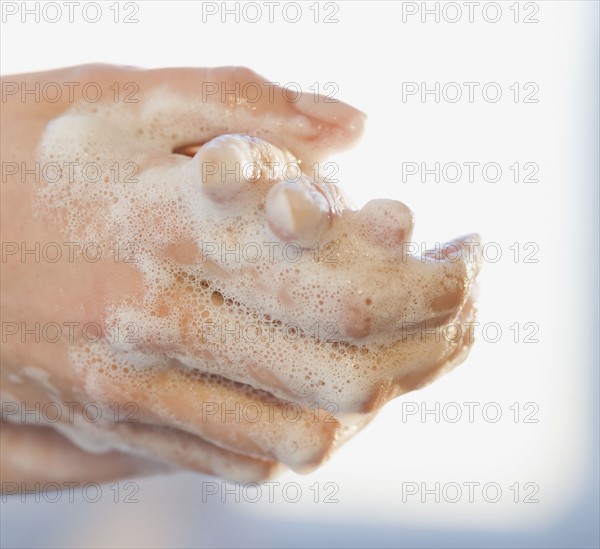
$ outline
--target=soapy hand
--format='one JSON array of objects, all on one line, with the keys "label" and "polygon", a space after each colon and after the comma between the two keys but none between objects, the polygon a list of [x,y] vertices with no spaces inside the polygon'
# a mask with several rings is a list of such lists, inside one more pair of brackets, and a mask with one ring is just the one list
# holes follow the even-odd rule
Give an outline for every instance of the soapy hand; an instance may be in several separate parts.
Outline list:
[{"label": "soapy hand", "polygon": [[[339,188],[322,176],[322,162],[332,153],[353,145],[362,131],[364,115],[345,104],[309,94],[297,99],[253,72],[240,68],[139,70],[106,66],[87,66],[51,72],[3,78],[3,90],[9,90],[2,117],[3,197],[3,263],[2,440],[2,480],[56,478],[104,480],[132,474],[186,468],[241,481],[265,480],[285,467],[304,472],[320,464],[335,448],[369,422],[383,404],[395,396],[422,386],[464,359],[473,340],[467,327],[474,316],[473,291],[479,264],[475,236],[460,238],[440,252],[414,256],[407,253],[413,227],[413,213],[401,202],[375,199],[359,210],[351,209]],[[94,82],[103,93],[98,101],[64,95],[58,102],[22,100],[22,85],[32,89],[36,83]],[[23,404],[33,409],[38,403],[40,422],[23,413]],[[61,411],[56,422],[40,411],[44,408]],[[50,448],[56,457],[53,468],[43,466]],[[38,169],[38,175],[23,175],[24,168]]]}]

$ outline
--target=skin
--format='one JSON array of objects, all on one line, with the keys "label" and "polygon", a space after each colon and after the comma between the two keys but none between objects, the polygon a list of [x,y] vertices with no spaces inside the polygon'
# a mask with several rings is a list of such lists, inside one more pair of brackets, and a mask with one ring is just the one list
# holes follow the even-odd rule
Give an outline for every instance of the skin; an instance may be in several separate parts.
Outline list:
[{"label": "skin", "polygon": [[[250,225],[283,242],[339,242],[341,251],[334,267],[303,258],[295,274],[288,273],[280,280],[225,260],[203,262],[194,241],[173,230],[175,219],[148,220],[151,229],[140,244],[141,252],[160,258],[176,275],[157,292],[151,292],[143,271],[134,264],[105,258],[92,264],[79,254],[51,262],[11,253],[2,259],[2,326],[93,323],[102,326],[105,337],[91,346],[80,333],[56,341],[3,333],[1,380],[4,418],[0,426],[1,480],[27,486],[46,481],[101,481],[184,468],[239,481],[263,481],[287,467],[306,472],[323,462],[337,446],[369,422],[383,404],[395,396],[420,387],[463,360],[472,341],[467,332],[452,342],[434,335],[451,322],[468,322],[474,318],[473,284],[478,268],[477,259],[453,261],[431,253],[427,261],[399,260],[398,247],[412,235],[413,215],[401,202],[373,201],[357,212],[348,208],[338,189],[328,182],[305,178],[306,192],[281,181],[281,174],[267,171],[241,188],[197,183],[203,200],[233,220],[244,204],[260,204],[259,214],[247,214]],[[277,92],[273,101],[266,95],[258,103],[224,102],[217,96],[201,103],[197,93],[204,82],[241,83],[269,81],[244,68],[142,70],[101,65],[89,65],[48,72],[3,77],[1,81],[32,87],[38,82],[97,82],[105,93],[116,81],[122,90],[129,81],[138,83],[137,103],[111,106],[110,92],[98,104],[139,119],[152,104],[153,93],[167,83],[173,106],[183,99],[223,113],[230,122],[224,143],[222,126],[187,131],[148,149],[116,127],[111,142],[97,157],[103,168],[132,159],[139,167],[140,187],[148,183],[157,166],[168,185],[183,181],[202,168],[203,162],[225,160],[229,145],[242,147],[260,163],[276,158],[293,159],[306,167],[352,145],[361,134],[365,116],[347,104],[316,101],[293,103]],[[199,308],[209,311],[215,322],[225,322],[236,303],[257,313],[263,326],[272,326],[273,319],[308,326],[314,320],[304,305],[285,293],[288,287],[311,289],[317,280],[334,286],[343,280],[352,284],[341,288],[342,309],[320,312],[322,324],[334,320],[337,334],[325,341],[303,338],[286,348],[283,374],[260,360],[266,349],[264,340],[223,345],[206,341],[196,321]],[[2,161],[31,166],[40,161],[40,144],[51,121],[73,124],[71,136],[77,133],[77,123],[63,117],[77,107],[83,110],[90,124],[107,124],[80,100],[38,101],[9,94],[2,106]],[[78,238],[63,211],[46,212],[40,204],[39,190],[51,182],[7,174],[2,183],[2,242],[44,244]],[[124,304],[141,316],[156,319],[127,350],[149,358],[147,367],[137,369],[108,336],[109,311]],[[91,453],[69,441],[69,423],[83,422],[78,411],[74,420],[65,419],[65,403],[98,403],[109,422],[82,424],[104,443],[104,453]],[[63,407],[60,424],[26,423],[11,407],[15,403],[42,407],[57,403]],[[415,319],[408,308],[390,306],[389,292],[402,292],[413,287],[414,299],[429,300],[429,314]],[[348,387],[287,374],[304,361],[346,380]],[[82,369],[74,357],[87,350],[113,359],[114,369],[128,374],[117,377],[106,368]],[[109,201],[87,200],[80,209],[84,227],[94,225],[111,207]],[[261,412],[259,421],[220,412],[237,405]],[[433,335],[417,336],[402,331],[405,323],[433,328]],[[435,293],[424,298],[415,284],[424,277],[434,282]],[[159,115],[186,124],[182,109],[168,108]],[[232,277],[253,288],[252,296],[241,300]],[[302,413],[298,422],[285,419],[290,403]],[[204,226],[207,240],[218,239],[208,217]],[[111,227],[99,225],[99,236],[111,243]],[[178,320],[174,335],[159,319]],[[359,262],[366,249],[373,260],[367,269]],[[344,358],[332,366],[329,357],[344,348]],[[147,215],[133,205],[126,216]],[[128,409],[135,412],[133,422],[122,418]],[[457,240],[460,250],[468,239]]]}]

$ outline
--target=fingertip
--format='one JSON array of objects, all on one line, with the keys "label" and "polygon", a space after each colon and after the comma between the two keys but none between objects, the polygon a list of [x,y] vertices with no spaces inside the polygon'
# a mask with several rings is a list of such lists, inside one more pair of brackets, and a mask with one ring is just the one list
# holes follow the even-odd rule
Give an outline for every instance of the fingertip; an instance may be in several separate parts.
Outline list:
[{"label": "fingertip", "polygon": [[414,215],[412,211],[407,205],[400,201],[389,199],[375,199],[368,202],[356,213],[356,221],[360,226],[360,234],[372,243],[393,253],[402,253],[402,243],[409,242],[412,237],[414,225]]},{"label": "fingertip", "polygon": [[278,236],[281,240],[289,242],[293,241],[304,247],[312,245],[319,240],[329,224],[329,206],[324,196],[318,192],[310,182],[305,177],[296,182],[282,181],[274,185],[267,195],[265,204],[266,220],[273,233]]},{"label": "fingertip", "polygon": [[303,93],[300,98],[295,104],[295,108],[301,113],[310,117],[335,126],[354,132],[362,131],[367,117],[365,113],[355,108],[344,102],[319,95]]}]

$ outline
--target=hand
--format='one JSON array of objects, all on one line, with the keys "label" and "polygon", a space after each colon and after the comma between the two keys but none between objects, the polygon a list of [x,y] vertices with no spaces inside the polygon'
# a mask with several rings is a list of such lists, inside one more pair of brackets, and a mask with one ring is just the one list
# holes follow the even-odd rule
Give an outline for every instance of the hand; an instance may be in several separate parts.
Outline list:
[{"label": "hand", "polygon": [[[20,102],[16,94],[3,106],[2,159],[11,163],[3,185],[3,409],[2,437],[13,437],[12,460],[3,459],[2,478],[34,480],[49,473],[33,461],[29,471],[16,458],[20,441],[38,431],[72,459],[83,451],[104,452],[101,480],[178,466],[242,481],[265,479],[286,466],[303,471],[319,465],[337,445],[363,427],[388,399],[418,387],[463,360],[473,339],[467,329],[447,338],[448,327],[465,325],[474,315],[472,293],[479,262],[469,246],[474,237],[463,238],[448,248],[455,253],[414,258],[405,252],[414,226],[412,214],[404,204],[389,200],[372,201],[359,211],[349,209],[339,188],[319,176],[318,165],[327,155],[353,144],[361,133],[365,116],[349,106],[305,95],[295,104],[281,89],[265,86],[265,79],[245,69],[171,69],[147,71],[103,66],[90,66],[2,79],[33,86],[35,82],[96,82],[104,92],[101,101]],[[61,405],[61,419],[50,425],[82,448],[44,429],[22,425],[22,415],[13,404]],[[22,176],[22,166],[40,165],[39,183]],[[115,101],[115,90],[128,90],[137,103]],[[102,416],[93,422],[83,411],[85,405]],[[88,478],[91,471],[81,464],[75,474]],[[38,323],[41,337],[26,336]],[[23,256],[23,242],[35,253]],[[34,261],[37,241],[42,260]],[[55,341],[56,323],[62,336]]]}]

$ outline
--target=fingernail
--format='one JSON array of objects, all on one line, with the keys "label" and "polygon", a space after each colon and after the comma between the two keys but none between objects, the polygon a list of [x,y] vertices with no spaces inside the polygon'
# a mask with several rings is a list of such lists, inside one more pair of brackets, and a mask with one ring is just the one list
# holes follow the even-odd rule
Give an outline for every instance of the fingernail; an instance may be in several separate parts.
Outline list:
[{"label": "fingernail", "polygon": [[267,223],[271,229],[281,240],[297,242],[301,247],[309,247],[320,240],[329,223],[329,205],[326,199],[307,178],[303,177],[298,182],[283,181],[276,184],[269,192],[266,198],[265,206]]}]

